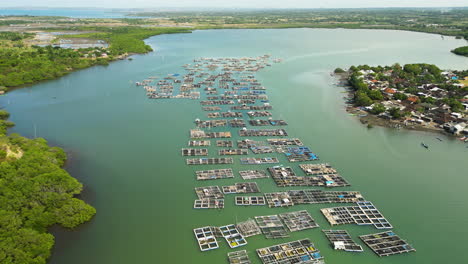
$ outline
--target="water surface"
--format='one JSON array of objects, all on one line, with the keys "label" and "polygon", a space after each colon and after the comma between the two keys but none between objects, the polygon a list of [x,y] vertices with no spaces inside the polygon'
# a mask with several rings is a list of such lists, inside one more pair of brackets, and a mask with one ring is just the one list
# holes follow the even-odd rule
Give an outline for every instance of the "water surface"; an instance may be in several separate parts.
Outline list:
[{"label": "water surface", "polygon": [[[70,160],[67,169],[86,186],[82,197],[97,208],[98,213],[92,221],[71,232],[57,231],[56,247],[50,264],[205,263],[226,263],[227,244],[220,240],[221,248],[210,252],[200,253],[192,232],[193,228],[209,225],[225,225],[255,216],[307,209],[319,224],[321,228],[294,233],[287,239],[267,240],[260,236],[250,238],[246,247],[254,264],[259,262],[254,250],[258,248],[308,237],[315,243],[328,263],[385,264],[391,263],[406,264],[440,263],[448,260],[452,263],[464,263],[468,255],[466,248],[468,209],[466,198],[468,149],[456,140],[428,133],[401,131],[383,128],[368,129],[344,111],[343,89],[332,85],[335,81],[329,74],[335,68],[358,64],[385,65],[396,63],[434,63],[443,68],[455,69],[468,68],[467,59],[450,53],[451,49],[466,44],[461,40],[429,34],[395,31],[324,29],[274,29],[270,30],[220,30],[198,31],[191,34],[160,35],[147,40],[157,52],[135,56],[133,61],[118,61],[107,67],[95,67],[73,73],[60,79],[13,91],[0,99],[17,125],[12,131],[31,137],[35,133],[68,150]],[[296,206],[291,208],[273,209],[265,207],[235,207],[234,196],[227,196],[225,210],[193,211],[194,186],[225,185],[243,180],[238,175],[235,179],[204,182],[196,182],[193,171],[210,167],[187,167],[179,153],[188,141],[188,132],[196,118],[206,119],[197,100],[148,100],[140,87],[132,84],[149,76],[164,76],[170,73],[183,73],[180,66],[200,57],[259,56],[267,53],[283,58],[284,62],[258,73],[259,79],[267,87],[276,118],[288,121],[287,131],[291,136],[300,138],[326,162],[331,162],[352,185],[347,189],[360,191],[373,202],[395,227],[394,231],[414,246],[418,252],[380,259],[365,246],[365,253],[359,254],[333,251],[321,230],[331,228],[318,209],[335,205]],[[375,228],[346,225],[337,228],[348,230],[356,241],[362,244],[357,235],[379,232]],[[263,192],[279,190],[271,179],[256,180]],[[421,140],[430,145],[429,151],[419,146]],[[236,164],[234,170],[250,168]],[[291,164],[298,173],[297,164]]]}]

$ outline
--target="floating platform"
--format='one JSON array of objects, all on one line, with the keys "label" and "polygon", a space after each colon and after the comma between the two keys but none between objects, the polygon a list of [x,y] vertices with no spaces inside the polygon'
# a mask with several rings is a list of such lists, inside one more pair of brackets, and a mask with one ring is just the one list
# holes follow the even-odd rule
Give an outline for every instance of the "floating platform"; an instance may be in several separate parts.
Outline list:
[{"label": "floating platform", "polygon": [[235,183],[234,185],[226,186],[222,186],[223,193],[226,194],[233,194],[252,193],[257,193],[261,192],[256,182],[244,182],[242,183]]},{"label": "floating platform", "polygon": [[255,141],[247,139],[243,140],[238,140],[237,143],[237,147],[243,149],[248,149],[252,147],[258,146],[262,146],[266,144],[262,141]]},{"label": "floating platform", "polygon": [[224,199],[217,199],[211,198],[207,198],[205,199],[199,199],[194,201],[194,209],[220,209],[224,208]]},{"label": "floating platform", "polygon": [[233,147],[233,141],[227,140],[217,140],[216,142],[216,146],[219,147]]},{"label": "floating platform", "polygon": [[249,124],[253,126],[286,126],[287,124],[288,123],[283,120],[273,120],[270,119],[266,120],[249,120]]},{"label": "floating platform", "polygon": [[279,216],[288,228],[290,232],[300,231],[303,230],[315,228],[320,227],[306,210],[301,210],[303,211],[298,211],[280,214],[279,215]]},{"label": "floating platform", "polygon": [[235,248],[246,245],[248,243],[247,242],[240,232],[239,232],[234,224],[233,224],[228,225],[219,227],[220,230],[222,235],[223,236],[230,247],[231,248]]},{"label": "floating platform", "polygon": [[202,110],[207,111],[220,111],[221,109],[221,107],[217,106],[212,106],[208,107],[202,107]]},{"label": "floating platform", "polygon": [[320,175],[337,174],[337,173],[336,169],[335,169],[327,163],[323,163],[321,164],[301,164],[299,165],[302,170],[308,175]]},{"label": "floating platform", "polygon": [[215,249],[219,248],[219,246],[212,230],[211,227],[207,226],[208,227],[197,228],[193,230],[198,244],[201,251],[206,251]]},{"label": "floating platform", "polygon": [[337,225],[347,224],[368,225],[372,225],[378,229],[389,229],[394,228],[388,221],[372,203],[368,201],[363,201],[361,202],[357,202],[355,206],[342,207],[326,208],[321,209],[321,212],[332,226]]},{"label": "floating platform", "polygon": [[353,241],[351,237],[347,231],[345,230],[322,230],[326,236],[333,246],[335,250],[340,250],[350,252],[363,252],[363,250],[362,246]]},{"label": "floating platform", "polygon": [[208,100],[206,101],[200,101],[200,104],[205,106],[210,105],[232,105],[236,103],[232,100]]},{"label": "floating platform", "polygon": [[286,228],[280,218],[276,215],[271,215],[267,216],[256,216],[255,219],[262,232],[268,240],[269,239],[284,238],[289,237],[289,234]]},{"label": "floating platform", "polygon": [[361,240],[379,256],[388,256],[398,254],[417,251],[403,239],[402,239],[392,231],[387,232],[379,233],[360,236]]},{"label": "floating platform", "polygon": [[240,250],[242,251],[229,252],[228,255],[228,260],[230,264],[251,264],[251,262],[248,256],[248,254],[246,250]]},{"label": "floating platform", "polygon": [[251,111],[247,113],[248,116],[252,118],[255,117],[268,117],[272,116],[272,113],[268,111]]},{"label": "floating platform", "polygon": [[243,127],[241,128],[246,127],[246,124],[244,120],[240,119],[236,119],[232,120],[229,120],[229,126],[232,127],[237,127],[235,128]]},{"label": "floating platform", "polygon": [[218,155],[222,155],[220,156],[227,155],[248,155],[248,150],[244,149],[222,149],[218,151]]},{"label": "floating platform", "polygon": [[208,113],[207,116],[209,118],[217,118],[221,117],[221,116],[219,112],[211,112],[213,113]]},{"label": "floating platform", "polygon": [[286,131],[283,129],[244,129],[239,131],[239,135],[242,136],[254,137],[265,136],[286,136],[288,135]]},{"label": "floating platform", "polygon": [[256,179],[263,178],[267,178],[269,177],[265,171],[257,170],[248,170],[244,171],[239,171],[241,177],[245,180]]},{"label": "floating platform", "polygon": [[277,146],[293,146],[291,145],[298,146],[303,146],[303,144],[301,140],[297,138],[288,139],[282,138],[278,139],[267,139],[267,141],[270,145]]},{"label": "floating platform", "polygon": [[233,164],[234,162],[232,158],[200,158],[198,159],[187,159],[186,162],[187,165],[209,165],[228,164]]},{"label": "floating platform", "polygon": [[256,220],[251,219],[241,222],[239,222],[236,226],[240,233],[245,237],[249,237],[261,234],[262,233],[260,228],[255,221]]},{"label": "floating platform", "polygon": [[224,197],[224,195],[219,186],[207,186],[205,187],[196,187],[195,190],[197,197],[201,200],[210,198],[217,199],[223,199]]},{"label": "floating platform", "polygon": [[195,122],[196,126],[200,128],[208,128],[221,127],[225,127],[227,124],[227,120],[208,120],[202,121],[204,120],[198,120],[198,118]]},{"label": "floating platform", "polygon": [[311,176],[297,176],[291,168],[289,167],[275,166],[277,167],[268,168],[268,170],[276,184],[280,187],[304,186],[325,187],[339,187],[350,186],[340,175],[336,174],[325,175]]},{"label": "floating platform", "polygon": [[233,112],[229,111],[227,112],[222,112],[221,115],[223,118],[241,118],[243,117],[243,113],[241,112]]},{"label": "floating platform", "polygon": [[272,153],[275,151],[269,146],[253,146],[249,149],[255,154],[267,154]]},{"label": "floating platform", "polygon": [[231,138],[231,132],[211,132],[207,133],[204,134],[206,134],[206,138]]},{"label": "floating platform", "polygon": [[299,240],[290,242],[276,245],[264,248],[258,249],[256,251],[263,264],[325,264],[323,258],[320,254],[320,251],[318,251],[313,243],[308,239]]},{"label": "floating platform", "polygon": [[267,201],[267,203],[270,208],[273,207],[284,207],[293,206],[294,204],[290,196],[287,192],[276,192],[272,193],[265,193],[264,195]]},{"label": "floating platform", "polygon": [[212,143],[208,140],[201,140],[199,141],[190,141],[188,142],[188,146],[193,146],[191,147],[195,146],[199,147],[200,146],[210,146],[211,144]]},{"label": "floating platform", "polygon": [[191,129],[190,132],[190,137],[194,139],[214,138],[231,138],[231,132],[205,132],[204,130],[196,129]]},{"label": "floating platform", "polygon": [[253,165],[270,164],[275,164],[279,163],[279,160],[275,157],[267,157],[265,158],[241,158],[240,160],[241,164],[246,165]]},{"label": "floating platform", "polygon": [[220,169],[210,170],[196,171],[196,176],[197,180],[210,180],[221,179],[234,178],[234,174],[231,168],[227,169]]},{"label": "floating platform", "polygon": [[270,105],[238,105],[234,106],[231,106],[230,110],[256,110],[254,111],[263,110],[271,110],[272,108],[272,106]]},{"label": "floating platform", "polygon": [[208,149],[199,149],[183,148],[181,152],[182,154],[182,156],[207,156],[208,154]]},{"label": "floating platform", "polygon": [[194,139],[201,139],[206,138],[206,134],[205,131],[198,129],[191,129],[190,132],[190,137]]},{"label": "floating platform", "polygon": [[286,151],[284,153],[289,161],[292,162],[297,162],[312,161],[317,160],[319,159],[317,155],[315,154],[307,147],[301,146],[303,147],[288,147]]},{"label": "floating platform", "polygon": [[241,206],[251,206],[249,205],[258,206],[258,205],[262,206],[266,205],[266,201],[264,197],[262,196],[236,196],[235,199],[235,204]]},{"label": "floating platform", "polygon": [[288,193],[295,205],[304,204],[314,204],[337,203],[355,203],[359,202],[364,201],[364,199],[360,192],[352,191],[332,191],[312,190],[292,190],[288,191]]}]

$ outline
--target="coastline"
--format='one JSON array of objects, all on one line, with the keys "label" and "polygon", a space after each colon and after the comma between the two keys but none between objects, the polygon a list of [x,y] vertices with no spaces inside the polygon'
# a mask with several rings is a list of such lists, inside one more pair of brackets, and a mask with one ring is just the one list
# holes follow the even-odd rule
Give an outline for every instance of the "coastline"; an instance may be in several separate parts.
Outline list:
[{"label": "coastline", "polygon": [[[400,120],[384,119],[370,113],[352,105],[353,104],[346,103],[346,112],[353,115],[358,117],[358,119],[362,125],[367,125],[369,129],[373,127],[371,126],[376,126],[395,129],[405,129],[411,131],[431,132],[432,133],[440,134],[457,139],[459,138],[453,134],[447,133],[444,129],[440,128],[424,126],[416,124],[406,125]],[[354,92],[348,88],[349,86],[347,85],[349,76],[350,76],[348,72],[344,73],[331,73],[339,80],[340,84],[335,86],[344,88],[346,90],[346,94],[348,98],[352,98],[354,96]]]},{"label": "coastline", "polygon": [[[327,29],[364,30],[393,30],[397,31],[430,34],[451,37],[457,37],[454,35],[447,34],[440,32],[434,32],[410,29],[386,27],[348,27],[341,25],[332,26],[314,25],[269,25],[265,26],[259,25],[250,25],[244,26],[197,26],[192,28],[176,27],[173,29],[181,30],[181,32],[159,32],[141,40],[146,44],[146,40],[154,36],[170,34],[191,33],[197,30],[209,30],[242,29]],[[148,54],[155,51],[151,50],[142,53],[134,52],[128,52],[111,59],[107,59],[105,64],[94,64],[83,68],[73,69],[60,76],[51,79],[35,81],[35,82],[18,86],[7,87],[5,94],[12,90],[33,86],[44,81],[54,80],[79,70],[90,68],[96,66],[106,66],[110,63],[121,60],[125,60],[134,55]],[[448,50],[448,54],[452,54],[464,57],[464,55],[454,53]]]}]

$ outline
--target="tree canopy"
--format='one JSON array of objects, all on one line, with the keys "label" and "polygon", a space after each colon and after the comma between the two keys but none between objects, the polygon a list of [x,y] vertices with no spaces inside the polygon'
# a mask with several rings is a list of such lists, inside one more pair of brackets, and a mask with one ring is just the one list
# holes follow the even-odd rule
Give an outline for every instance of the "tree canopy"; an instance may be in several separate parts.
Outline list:
[{"label": "tree canopy", "polygon": [[6,136],[3,132],[0,136],[0,257],[0,264],[45,264],[50,255],[54,242],[54,237],[47,232],[47,228],[54,224],[58,224],[68,228],[73,228],[91,219],[96,212],[95,208],[74,197],[82,191],[83,185],[61,168],[64,164],[66,155],[62,149],[55,147],[49,147],[44,139],[28,139],[15,134]]}]

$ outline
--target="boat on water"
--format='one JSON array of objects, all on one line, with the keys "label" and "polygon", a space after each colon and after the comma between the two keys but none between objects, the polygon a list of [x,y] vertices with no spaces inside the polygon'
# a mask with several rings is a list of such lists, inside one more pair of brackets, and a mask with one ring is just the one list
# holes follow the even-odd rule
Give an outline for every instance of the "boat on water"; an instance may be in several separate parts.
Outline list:
[{"label": "boat on water", "polygon": [[442,142],[443,140],[437,137],[436,139]]},{"label": "boat on water", "polygon": [[421,146],[427,149],[429,148],[429,146],[423,142],[421,142]]}]

